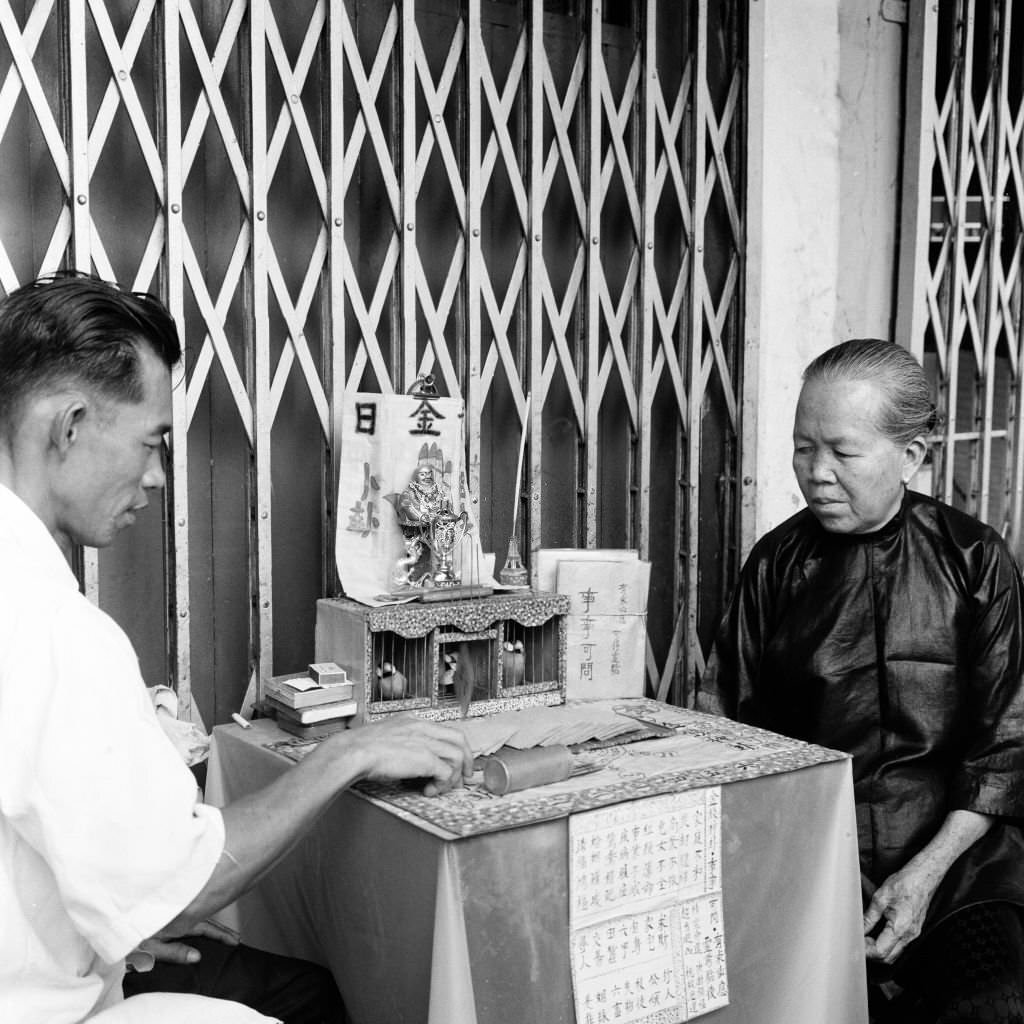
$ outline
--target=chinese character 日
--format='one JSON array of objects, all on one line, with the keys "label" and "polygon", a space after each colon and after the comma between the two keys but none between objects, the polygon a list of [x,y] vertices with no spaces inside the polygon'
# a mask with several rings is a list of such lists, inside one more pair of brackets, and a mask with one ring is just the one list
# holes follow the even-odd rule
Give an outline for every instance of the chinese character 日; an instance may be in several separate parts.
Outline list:
[{"label": "chinese character \u65e5", "polygon": [[357,434],[367,434],[371,436],[375,434],[377,411],[377,404],[373,402],[365,402],[367,403],[355,402],[356,419],[355,430]]}]

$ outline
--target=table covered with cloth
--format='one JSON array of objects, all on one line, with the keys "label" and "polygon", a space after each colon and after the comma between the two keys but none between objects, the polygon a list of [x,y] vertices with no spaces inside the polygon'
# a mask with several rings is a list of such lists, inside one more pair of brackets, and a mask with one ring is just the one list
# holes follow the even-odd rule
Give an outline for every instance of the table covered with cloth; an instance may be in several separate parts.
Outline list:
[{"label": "table covered with cloth", "polygon": [[[859,879],[850,762],[841,755],[733,723],[641,699],[615,705],[680,731],[681,740],[648,740],[608,750],[608,765],[581,777],[500,798],[469,789],[430,801],[407,787],[372,785],[342,793],[315,826],[259,884],[220,916],[250,945],[327,964],[334,974],[356,1024],[510,1024],[575,1022],[570,950],[568,815],[595,806],[687,789],[721,785],[721,865],[729,1004],[696,1019],[717,1024],[862,1024],[867,1021]],[[265,719],[245,730],[233,724],[216,728],[207,780],[207,800],[220,806],[262,787],[286,770],[302,748]],[[689,731],[702,755],[686,756]],[[727,756],[708,758],[708,749],[725,751]]]}]

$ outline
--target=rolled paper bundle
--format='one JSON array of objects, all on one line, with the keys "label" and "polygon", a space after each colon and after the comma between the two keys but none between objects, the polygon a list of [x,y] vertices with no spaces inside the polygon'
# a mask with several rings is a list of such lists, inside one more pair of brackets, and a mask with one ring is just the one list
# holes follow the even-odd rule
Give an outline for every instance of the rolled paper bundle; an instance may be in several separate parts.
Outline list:
[{"label": "rolled paper bundle", "polygon": [[564,744],[522,750],[507,748],[486,759],[484,770],[484,786],[489,792],[500,795],[564,780],[569,777],[572,766],[572,754]]}]

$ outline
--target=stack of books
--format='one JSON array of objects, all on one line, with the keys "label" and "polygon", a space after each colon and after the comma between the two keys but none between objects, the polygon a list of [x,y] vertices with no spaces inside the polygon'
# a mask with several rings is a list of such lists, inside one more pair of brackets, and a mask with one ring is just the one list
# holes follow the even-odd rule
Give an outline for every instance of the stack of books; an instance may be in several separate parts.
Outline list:
[{"label": "stack of books", "polygon": [[347,680],[345,671],[332,662],[311,664],[306,675],[275,677],[264,685],[264,706],[275,718],[279,727],[291,734],[305,738],[320,738],[345,728],[350,718],[356,714],[358,705],[354,697],[354,684]]}]

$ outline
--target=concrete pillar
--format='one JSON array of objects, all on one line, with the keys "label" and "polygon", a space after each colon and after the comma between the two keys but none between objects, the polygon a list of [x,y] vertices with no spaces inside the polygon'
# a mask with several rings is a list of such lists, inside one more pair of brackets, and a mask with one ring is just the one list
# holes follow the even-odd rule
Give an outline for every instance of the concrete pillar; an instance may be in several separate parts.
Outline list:
[{"label": "concrete pillar", "polygon": [[804,506],[790,468],[792,422],[803,367],[816,355],[839,340],[856,336],[889,336],[891,330],[897,213],[902,27],[883,20],[876,0],[750,0],[750,51],[747,221],[748,225],[747,340],[743,477],[751,482],[744,487],[743,547],[747,552],[753,540]]}]

